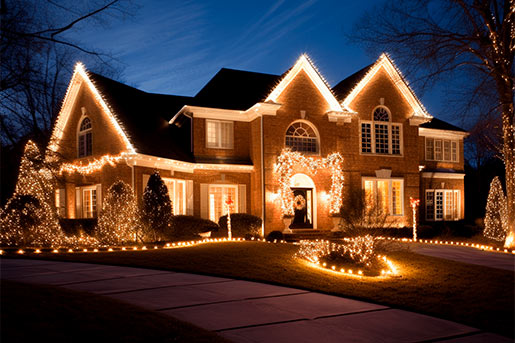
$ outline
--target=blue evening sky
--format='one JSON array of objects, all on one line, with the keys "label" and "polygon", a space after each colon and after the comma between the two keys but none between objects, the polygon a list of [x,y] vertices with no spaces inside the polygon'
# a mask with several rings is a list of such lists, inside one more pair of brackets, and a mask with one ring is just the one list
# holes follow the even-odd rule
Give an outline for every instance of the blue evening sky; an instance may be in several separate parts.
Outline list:
[{"label": "blue evening sky", "polygon": [[[123,82],[149,92],[193,96],[221,67],[276,74],[281,74],[294,64],[300,54],[307,53],[331,86],[375,60],[379,56],[368,56],[362,48],[349,43],[345,36],[364,12],[381,3],[379,0],[343,1],[313,0],[303,1],[281,0],[239,1],[235,0],[203,1],[150,0],[142,2],[133,17],[122,22],[116,21],[107,28],[97,27],[90,29],[82,27],[78,37],[83,43],[113,54],[124,65]],[[424,95],[418,94],[430,113],[444,120],[460,123],[444,113],[445,105],[439,95],[440,91],[435,90]]]}]

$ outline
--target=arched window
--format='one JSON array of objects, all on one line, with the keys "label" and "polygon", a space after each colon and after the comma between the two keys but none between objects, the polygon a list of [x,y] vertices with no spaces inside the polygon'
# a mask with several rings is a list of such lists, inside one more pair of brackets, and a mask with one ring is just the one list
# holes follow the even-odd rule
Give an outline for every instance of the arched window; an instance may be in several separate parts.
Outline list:
[{"label": "arched window", "polygon": [[308,124],[304,122],[294,122],[287,130],[285,140],[285,146],[290,148],[292,151],[296,151],[311,154],[317,154],[319,151],[318,137],[313,127]]},{"label": "arched window", "polygon": [[79,127],[78,138],[78,158],[92,155],[92,129],[91,120],[86,116],[81,122]]},{"label": "arched window", "polygon": [[395,155],[401,155],[401,144],[402,128],[401,124],[393,123],[391,122],[392,118],[389,109],[383,106],[379,106],[374,109],[372,117],[373,121],[361,121],[361,149],[362,153],[388,154]]}]

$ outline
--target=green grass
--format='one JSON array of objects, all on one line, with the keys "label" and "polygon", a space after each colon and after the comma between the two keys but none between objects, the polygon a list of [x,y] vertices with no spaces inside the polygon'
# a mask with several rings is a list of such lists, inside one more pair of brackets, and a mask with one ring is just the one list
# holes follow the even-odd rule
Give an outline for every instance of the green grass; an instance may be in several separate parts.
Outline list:
[{"label": "green grass", "polygon": [[1,287],[1,342],[151,342],[227,342],[215,334],[155,312],[149,311],[108,298],[87,293],[72,291],[61,288],[21,283],[2,280]]},{"label": "green grass", "polygon": [[400,270],[401,277],[383,279],[379,278],[360,278],[336,274],[329,271],[311,268],[304,262],[293,257],[297,247],[290,244],[269,244],[257,242],[206,244],[188,248],[140,251],[60,254],[47,254],[35,255],[35,258],[89,262],[144,267],[231,277],[242,279],[259,281],[317,291],[368,301],[444,318],[510,337],[514,335],[514,290],[515,273],[508,271],[451,261],[420,255],[404,249],[388,253],[389,257]]}]

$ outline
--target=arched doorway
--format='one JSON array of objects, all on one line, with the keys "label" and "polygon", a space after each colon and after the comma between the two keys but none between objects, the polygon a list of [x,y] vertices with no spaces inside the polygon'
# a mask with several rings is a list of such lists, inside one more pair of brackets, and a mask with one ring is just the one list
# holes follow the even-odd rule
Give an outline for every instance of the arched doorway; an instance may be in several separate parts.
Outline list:
[{"label": "arched doorway", "polygon": [[294,199],[294,216],[290,228],[295,229],[316,229],[317,223],[316,212],[316,188],[312,179],[309,176],[299,173],[292,176],[290,183],[290,187],[293,193]]}]

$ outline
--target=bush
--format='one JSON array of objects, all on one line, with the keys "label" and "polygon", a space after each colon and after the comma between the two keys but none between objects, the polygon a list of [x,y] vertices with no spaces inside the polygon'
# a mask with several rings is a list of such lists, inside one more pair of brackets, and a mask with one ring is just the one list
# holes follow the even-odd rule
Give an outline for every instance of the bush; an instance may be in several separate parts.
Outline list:
[{"label": "bush", "polygon": [[171,223],[171,230],[165,233],[165,238],[173,240],[183,240],[198,239],[200,233],[211,231],[218,231],[219,227],[216,223],[210,220],[200,218],[192,216],[182,215],[178,215],[176,216],[172,216]]},{"label": "bush", "polygon": [[167,188],[158,171],[155,171],[150,177],[144,190],[141,211],[141,219],[146,236],[153,241],[157,241],[165,238],[171,227],[172,211],[172,205]]},{"label": "bush", "polygon": [[284,236],[282,232],[280,231],[273,231],[269,233],[266,238],[267,241],[272,241],[270,242],[276,241],[274,240],[280,241],[284,239]]},{"label": "bush", "polygon": [[[231,215],[231,227],[232,237],[250,238],[251,237],[259,237],[262,225],[262,221],[259,217],[252,215],[244,213],[235,213]],[[228,233],[227,226],[227,215],[223,215],[225,216],[221,216],[218,222],[220,229],[219,231],[215,233],[215,237],[227,237]]]},{"label": "bush", "polygon": [[97,218],[77,219],[73,219],[59,218],[59,222],[62,229],[67,236],[74,235],[78,235],[83,232],[91,236],[94,235],[94,231],[97,224]]}]

